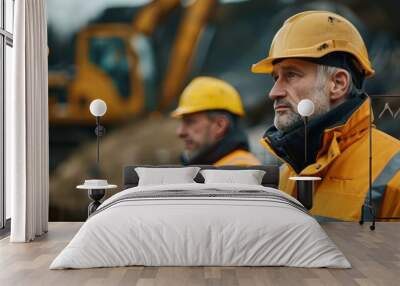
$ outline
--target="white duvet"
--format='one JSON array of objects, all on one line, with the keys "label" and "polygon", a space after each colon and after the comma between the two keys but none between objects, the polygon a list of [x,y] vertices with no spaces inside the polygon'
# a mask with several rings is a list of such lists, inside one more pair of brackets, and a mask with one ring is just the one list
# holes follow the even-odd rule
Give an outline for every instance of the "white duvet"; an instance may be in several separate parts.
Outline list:
[{"label": "white duvet", "polygon": [[134,265],[158,266],[271,266],[351,268],[350,264],[342,253],[328,237],[316,220],[300,209],[278,200],[246,197],[195,197],[145,198],[115,202],[123,197],[137,192],[179,190],[187,190],[203,192],[210,190],[224,191],[261,190],[299,203],[281,191],[266,187],[250,185],[215,184],[178,184],[180,185],[145,186],[128,189],[117,194],[105,201],[98,210],[104,209],[88,219],[72,240],[50,265],[50,269],[108,267]]}]

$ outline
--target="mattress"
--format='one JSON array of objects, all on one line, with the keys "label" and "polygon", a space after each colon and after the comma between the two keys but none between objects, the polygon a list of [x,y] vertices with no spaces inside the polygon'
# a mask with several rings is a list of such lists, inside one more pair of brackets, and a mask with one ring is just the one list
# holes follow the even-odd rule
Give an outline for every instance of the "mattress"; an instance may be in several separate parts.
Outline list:
[{"label": "mattress", "polygon": [[223,184],[207,184],[192,183],[184,184],[149,186],[139,186],[125,190],[107,199],[83,225],[75,236],[50,265],[51,269],[106,267],[114,267],[135,265],[154,266],[276,266],[350,268],[350,264],[343,254],[330,239],[317,222],[298,201],[277,189],[255,185]]}]

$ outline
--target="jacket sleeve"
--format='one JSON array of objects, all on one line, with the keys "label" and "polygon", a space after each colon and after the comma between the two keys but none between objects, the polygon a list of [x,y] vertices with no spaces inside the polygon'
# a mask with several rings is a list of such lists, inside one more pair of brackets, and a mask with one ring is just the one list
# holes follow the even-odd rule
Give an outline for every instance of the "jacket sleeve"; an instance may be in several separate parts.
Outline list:
[{"label": "jacket sleeve", "polygon": [[378,217],[400,217],[400,171],[398,171],[387,184],[384,197],[378,214]]}]

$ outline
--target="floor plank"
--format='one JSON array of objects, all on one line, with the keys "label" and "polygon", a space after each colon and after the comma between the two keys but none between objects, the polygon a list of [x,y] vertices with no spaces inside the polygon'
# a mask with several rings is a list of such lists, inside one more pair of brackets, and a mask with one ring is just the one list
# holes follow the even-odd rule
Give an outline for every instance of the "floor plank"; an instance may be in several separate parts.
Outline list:
[{"label": "floor plank", "polygon": [[397,277],[400,272],[400,223],[378,223],[375,231],[370,231],[367,225],[361,226],[355,223],[326,223],[322,225],[330,237],[344,253],[352,264],[353,269],[314,269],[278,267],[124,267],[77,270],[64,270],[50,271],[48,267],[57,254],[63,249],[83,223],[65,222],[58,222],[49,224],[49,233],[30,243],[10,243],[8,238],[0,240],[0,285],[4,286],[25,285],[64,285],[68,286],[77,285],[125,285],[148,286],[178,286],[182,285],[207,286],[227,285],[232,286],[298,285],[314,286],[325,285],[367,285],[399,285]]}]

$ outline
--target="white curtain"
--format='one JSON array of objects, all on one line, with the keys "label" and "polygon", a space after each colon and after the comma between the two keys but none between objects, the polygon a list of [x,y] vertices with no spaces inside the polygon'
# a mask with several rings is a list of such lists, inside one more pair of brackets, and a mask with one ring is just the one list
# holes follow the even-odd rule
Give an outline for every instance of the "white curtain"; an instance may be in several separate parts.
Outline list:
[{"label": "white curtain", "polygon": [[12,77],[13,92],[6,100],[6,187],[11,189],[11,233],[10,242],[28,242],[48,231],[48,199],[49,191],[48,140],[48,81],[47,58],[48,54],[47,43],[47,26],[45,0],[16,0],[15,4],[14,29],[14,67]]}]

